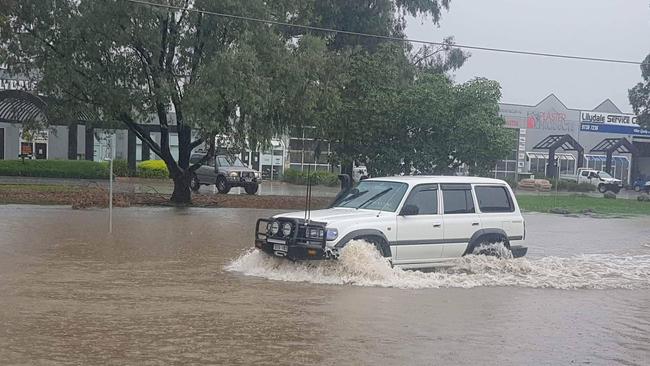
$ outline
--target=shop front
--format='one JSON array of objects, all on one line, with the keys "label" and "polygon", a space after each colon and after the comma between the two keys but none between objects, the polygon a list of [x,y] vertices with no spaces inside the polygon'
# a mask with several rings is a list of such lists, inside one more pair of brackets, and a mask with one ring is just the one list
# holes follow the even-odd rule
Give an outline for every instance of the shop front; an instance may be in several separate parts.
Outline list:
[{"label": "shop front", "polygon": [[35,159],[40,160],[48,158],[48,143],[49,135],[48,130],[32,131],[21,129],[19,133],[20,145],[20,152],[19,157],[27,159]]},{"label": "shop front", "polygon": [[551,94],[536,105],[500,104],[500,113],[506,121],[506,127],[514,130],[519,137],[512,149],[517,151],[516,161],[510,157],[496,165],[499,169],[494,173],[500,177],[518,178],[522,176],[531,176],[540,177],[557,175],[555,171],[549,174],[549,146],[540,147],[540,143],[554,136],[567,136],[565,140],[573,143],[558,147],[554,154],[553,169],[558,169],[560,176],[575,176],[580,166],[577,148],[584,152],[584,160],[581,166],[601,170],[607,170],[607,152],[600,148],[604,140],[620,141],[624,139],[634,145],[636,154],[633,158],[631,149],[617,148],[611,151],[610,173],[627,184],[639,174],[650,175],[650,132],[642,129],[636,122],[636,116],[623,113],[611,101],[606,100],[591,111],[567,108],[555,95]]}]

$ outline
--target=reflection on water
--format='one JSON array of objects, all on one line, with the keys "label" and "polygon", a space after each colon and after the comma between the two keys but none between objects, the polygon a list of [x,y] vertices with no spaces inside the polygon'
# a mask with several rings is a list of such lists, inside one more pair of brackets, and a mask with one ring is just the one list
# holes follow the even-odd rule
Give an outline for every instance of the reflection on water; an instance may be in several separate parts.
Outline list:
[{"label": "reflection on water", "polygon": [[395,270],[361,243],[349,247],[349,251],[338,263],[310,266],[288,263],[250,251],[254,221],[272,211],[235,209],[155,209],[133,208],[116,210],[113,236],[106,235],[106,210],[73,211],[66,208],[18,206],[3,206],[0,215],[0,364],[296,364],[476,364],[487,365],[558,364],[647,365],[650,352],[648,335],[650,330],[648,271],[650,226],[647,219],[625,220],[572,219],[540,215],[526,217],[531,258],[510,260],[479,257],[463,258],[454,269],[428,273]]}]

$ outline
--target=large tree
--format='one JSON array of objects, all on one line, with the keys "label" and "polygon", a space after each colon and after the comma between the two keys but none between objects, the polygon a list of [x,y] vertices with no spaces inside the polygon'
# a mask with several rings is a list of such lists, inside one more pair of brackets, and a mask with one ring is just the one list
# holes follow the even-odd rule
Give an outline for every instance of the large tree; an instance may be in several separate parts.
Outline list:
[{"label": "large tree", "polygon": [[[341,107],[328,123],[317,127],[316,135],[334,142],[334,161],[341,162],[345,171],[349,171],[353,160],[361,161],[372,160],[371,167],[375,173],[390,171],[386,164],[392,164],[392,156],[387,152],[396,146],[390,144],[398,138],[396,134],[401,128],[401,122],[397,120],[395,111],[399,106],[400,95],[417,80],[419,73],[443,74],[461,67],[469,55],[453,46],[453,37],[447,37],[440,46],[424,46],[415,48],[405,40],[406,17],[428,17],[433,28],[440,20],[442,11],[449,8],[449,2],[436,0],[374,0],[360,1],[326,0],[316,2],[313,7],[312,24],[316,26],[377,35],[381,37],[370,37],[340,33],[330,33],[322,34],[330,50],[340,56],[339,63],[346,65],[340,68],[345,75],[340,93]],[[394,39],[404,39],[403,43]],[[392,36],[393,40],[383,38]]]},{"label": "large tree", "polygon": [[[312,45],[303,48],[282,29],[260,23],[213,16],[196,10],[245,15],[284,22],[303,13],[304,7],[289,0],[265,1],[248,1],[170,0],[159,3],[181,8],[152,7],[123,0],[4,0],[0,28],[3,43],[2,60],[13,72],[39,72],[38,92],[58,98],[60,111],[90,111],[106,127],[117,121],[124,125],[166,163],[174,183],[172,202],[187,203],[191,200],[189,185],[192,174],[204,161],[191,165],[189,159],[193,149],[206,142],[213,148],[215,134],[229,134],[244,142],[267,140],[285,128],[291,119],[283,115],[282,105],[295,105],[289,98],[295,85],[288,85],[287,78],[296,71],[283,65],[302,66],[290,61],[293,53],[302,52],[312,55],[320,50]],[[160,126],[161,142],[153,141],[139,123],[144,120],[151,120]],[[169,142],[172,125],[178,130],[178,159],[172,155]],[[76,118],[69,115],[60,115],[61,120]]]},{"label": "large tree", "polygon": [[641,70],[643,81],[639,83],[629,90],[629,101],[633,108],[634,112],[638,117],[639,124],[646,129],[650,129],[650,53],[644,60],[641,66]]}]

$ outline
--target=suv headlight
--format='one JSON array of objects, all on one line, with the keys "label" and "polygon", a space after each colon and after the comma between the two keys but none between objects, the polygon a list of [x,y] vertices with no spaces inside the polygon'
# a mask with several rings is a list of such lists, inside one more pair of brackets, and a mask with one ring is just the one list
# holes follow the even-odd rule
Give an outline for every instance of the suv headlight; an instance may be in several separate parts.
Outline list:
[{"label": "suv headlight", "polygon": [[237,172],[232,172],[228,175],[230,175],[230,177],[238,177],[239,173]]},{"label": "suv headlight", "polygon": [[261,175],[260,172],[255,171],[254,174],[256,178],[260,178]]},{"label": "suv headlight", "polygon": [[326,229],[326,240],[329,241],[335,240],[338,236],[338,230],[334,228],[330,228]]},{"label": "suv headlight", "polygon": [[275,221],[271,224],[270,228],[270,232],[272,235],[276,235],[279,231],[280,230],[280,226],[278,222],[276,221]]},{"label": "suv headlight", "polygon": [[292,231],[292,225],[289,223],[284,223],[282,227],[282,234],[286,237],[290,235]]}]

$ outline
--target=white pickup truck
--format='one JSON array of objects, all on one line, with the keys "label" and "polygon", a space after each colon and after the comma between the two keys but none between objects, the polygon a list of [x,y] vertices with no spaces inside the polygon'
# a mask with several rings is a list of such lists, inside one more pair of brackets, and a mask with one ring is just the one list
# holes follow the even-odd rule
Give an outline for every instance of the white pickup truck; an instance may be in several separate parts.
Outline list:
[{"label": "white pickup truck", "polygon": [[611,175],[604,171],[586,168],[579,168],[576,178],[568,178],[579,183],[587,183],[596,186],[600,193],[604,193],[607,191],[611,191],[614,193],[618,193],[623,186],[622,181],[611,176]]}]

